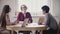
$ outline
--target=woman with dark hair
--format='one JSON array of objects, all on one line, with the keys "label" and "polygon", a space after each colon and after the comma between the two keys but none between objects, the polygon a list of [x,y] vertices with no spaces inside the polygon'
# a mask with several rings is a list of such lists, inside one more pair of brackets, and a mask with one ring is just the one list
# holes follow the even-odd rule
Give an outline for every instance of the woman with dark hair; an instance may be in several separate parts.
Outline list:
[{"label": "woman with dark hair", "polygon": [[[9,13],[11,9],[10,9],[9,5],[5,5],[2,12],[1,17],[1,26],[2,28],[6,28],[6,24],[7,26],[10,22],[9,16],[8,13]],[[8,23],[7,24],[7,22],[8,22]]]},{"label": "woman with dark hair", "polygon": [[6,28],[7,27],[5,26],[10,24],[9,14],[10,10],[11,10],[9,5],[5,5],[3,8],[1,16],[1,28],[3,28],[3,31],[0,33],[5,34],[10,34],[10,30],[9,32]]}]

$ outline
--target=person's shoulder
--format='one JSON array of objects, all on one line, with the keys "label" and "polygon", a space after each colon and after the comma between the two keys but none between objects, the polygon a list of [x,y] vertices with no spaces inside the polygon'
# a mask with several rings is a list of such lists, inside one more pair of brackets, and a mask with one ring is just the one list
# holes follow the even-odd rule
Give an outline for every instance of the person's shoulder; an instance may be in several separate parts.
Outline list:
[{"label": "person's shoulder", "polygon": [[50,16],[52,16],[52,14],[50,13],[47,14]]},{"label": "person's shoulder", "polygon": [[22,14],[22,12],[19,12],[19,14]]},{"label": "person's shoulder", "polygon": [[55,19],[54,18],[54,16],[50,13],[48,14],[49,18]]},{"label": "person's shoulder", "polygon": [[18,12],[21,13],[23,12]]},{"label": "person's shoulder", "polygon": [[30,14],[30,12],[26,12],[26,14]]},{"label": "person's shoulder", "polygon": [[18,15],[22,15],[22,12],[19,12]]},{"label": "person's shoulder", "polygon": [[51,16],[51,14],[49,13],[46,14],[49,16]]}]

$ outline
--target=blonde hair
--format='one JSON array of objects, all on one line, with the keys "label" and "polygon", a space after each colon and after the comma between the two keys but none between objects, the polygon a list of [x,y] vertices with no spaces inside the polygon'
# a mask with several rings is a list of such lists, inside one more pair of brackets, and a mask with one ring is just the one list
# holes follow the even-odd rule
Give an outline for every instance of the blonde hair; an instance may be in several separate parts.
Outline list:
[{"label": "blonde hair", "polygon": [[22,6],[27,9],[27,6],[25,5],[21,5],[21,9],[22,11]]}]

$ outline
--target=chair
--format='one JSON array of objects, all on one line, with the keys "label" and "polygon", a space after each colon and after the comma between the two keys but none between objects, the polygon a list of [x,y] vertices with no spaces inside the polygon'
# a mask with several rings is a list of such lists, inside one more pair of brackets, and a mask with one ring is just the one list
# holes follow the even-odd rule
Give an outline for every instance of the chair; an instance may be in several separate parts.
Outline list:
[{"label": "chair", "polygon": [[57,34],[60,34],[60,20],[59,19],[60,17],[56,16],[55,15],[56,22],[57,20],[58,27]]},{"label": "chair", "polygon": [[57,34],[60,34],[60,22],[59,22]]},{"label": "chair", "polygon": [[3,30],[2,29],[1,34],[10,34],[10,31],[8,30]]}]

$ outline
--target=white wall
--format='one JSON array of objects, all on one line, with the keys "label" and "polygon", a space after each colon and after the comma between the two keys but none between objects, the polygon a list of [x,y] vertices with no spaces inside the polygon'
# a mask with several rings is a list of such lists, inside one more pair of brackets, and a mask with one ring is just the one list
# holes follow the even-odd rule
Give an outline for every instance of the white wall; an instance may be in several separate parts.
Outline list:
[{"label": "white wall", "polygon": [[53,13],[54,15],[59,16],[60,14],[60,0],[52,0],[52,1]]},{"label": "white wall", "polygon": [[60,21],[60,0],[53,0],[52,3],[53,1],[52,5],[53,3],[53,14],[59,17],[58,18]]},{"label": "white wall", "polygon": [[52,14],[58,18],[56,18],[59,22],[60,20],[60,0],[54,0],[50,1],[52,2]]},{"label": "white wall", "polygon": [[1,0],[0,1],[0,16],[1,14]]}]

